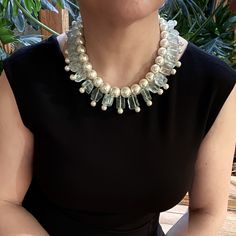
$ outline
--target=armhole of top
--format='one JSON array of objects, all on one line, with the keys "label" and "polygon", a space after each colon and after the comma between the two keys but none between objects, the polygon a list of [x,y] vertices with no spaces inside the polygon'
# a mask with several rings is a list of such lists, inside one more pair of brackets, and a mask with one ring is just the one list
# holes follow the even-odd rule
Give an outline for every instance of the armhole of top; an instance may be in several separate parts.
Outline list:
[{"label": "armhole of top", "polygon": [[214,86],[215,90],[213,91],[213,95],[210,100],[210,105],[208,115],[204,132],[203,137],[205,137],[213,125],[224,105],[226,101],[233,89],[236,83],[236,71],[235,71],[229,67],[225,67],[225,72],[222,78],[219,74],[219,78],[215,81],[218,82]]},{"label": "armhole of top", "polygon": [[[14,96],[21,119],[25,127],[29,129],[32,133],[33,131],[33,127],[29,118],[29,111],[25,110],[27,109],[26,99],[27,95],[28,94],[24,88],[25,86],[23,79],[22,73],[18,73],[15,71],[18,67],[15,68],[14,64],[14,60],[11,56],[3,60],[3,69],[5,74],[4,78],[8,80],[10,86]],[[28,99],[30,99],[29,96]]]}]

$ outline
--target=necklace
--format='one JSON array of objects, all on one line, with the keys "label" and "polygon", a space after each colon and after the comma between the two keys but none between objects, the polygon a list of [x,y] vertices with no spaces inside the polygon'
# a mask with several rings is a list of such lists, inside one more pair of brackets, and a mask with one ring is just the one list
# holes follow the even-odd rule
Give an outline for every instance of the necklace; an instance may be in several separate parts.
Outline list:
[{"label": "necklace", "polygon": [[180,67],[182,63],[178,60],[178,56],[182,51],[182,44],[179,39],[179,32],[174,29],[177,24],[176,20],[171,20],[167,21],[159,16],[160,28],[160,35],[161,39],[159,45],[155,62],[151,67],[149,72],[139,82],[134,84],[131,86],[126,86],[121,88],[117,87],[113,87],[102,79],[93,68],[86,53],[85,40],[83,34],[83,25],[81,20],[73,21],[70,30],[66,32],[67,38],[66,42],[68,47],[65,51],[66,57],[65,59],[66,65],[64,70],[74,72],[70,75],[70,79],[76,82],[82,82],[81,86],[79,89],[80,92],[90,94],[91,102],[91,106],[95,107],[100,99],[102,104],[101,108],[105,112],[109,106],[111,107],[115,100],[117,113],[122,114],[128,103],[128,108],[137,112],[140,112],[141,108],[137,97],[141,95],[148,107],[152,105],[152,98],[151,93],[160,95],[169,88],[167,76],[176,74],[176,67]]}]

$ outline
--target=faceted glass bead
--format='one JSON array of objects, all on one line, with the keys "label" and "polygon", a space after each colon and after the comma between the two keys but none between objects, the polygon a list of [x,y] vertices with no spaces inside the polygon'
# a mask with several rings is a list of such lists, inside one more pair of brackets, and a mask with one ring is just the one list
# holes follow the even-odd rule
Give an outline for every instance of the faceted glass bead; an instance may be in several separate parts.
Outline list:
[{"label": "faceted glass bead", "polygon": [[80,82],[86,79],[87,77],[86,72],[82,71],[84,70],[78,70],[80,71],[77,71],[76,75],[75,73],[76,79],[73,81],[77,82]]},{"label": "faceted glass bead", "polygon": [[152,98],[149,91],[147,89],[143,88],[144,89],[141,89],[140,93],[141,93],[144,100],[146,102],[150,100],[152,100]]},{"label": "faceted glass bead", "polygon": [[162,67],[160,70],[161,73],[167,76],[171,74],[171,70],[173,69],[170,68]]},{"label": "faceted glass bead", "polygon": [[108,106],[112,106],[114,99],[114,97],[110,94],[108,93],[104,95],[102,102],[103,105]]},{"label": "faceted glass bead", "polygon": [[165,60],[165,62],[163,66],[164,67],[169,69],[173,69],[175,66],[176,62]]},{"label": "faceted glass bead", "polygon": [[160,87],[159,87],[154,83],[149,83],[148,88],[148,90],[152,92],[153,93],[157,93],[159,91]]},{"label": "faceted glass bead", "polygon": [[157,86],[162,87],[168,82],[168,80],[164,75],[160,74],[156,74],[154,77],[154,81]]},{"label": "faceted glass bead", "polygon": [[167,53],[172,54],[170,55],[176,56],[178,54],[179,50],[177,49],[167,48]]},{"label": "faceted glass bead", "polygon": [[91,80],[87,80],[82,83],[82,87],[84,87],[86,92],[86,93],[90,94],[93,89],[94,86]]},{"label": "faceted glass bead", "polygon": [[120,96],[116,97],[116,108],[119,109],[120,108],[125,109],[126,105],[126,102],[124,97]]},{"label": "faceted glass bead", "polygon": [[103,97],[103,95],[101,91],[100,92],[99,88],[96,88],[92,91],[91,96],[91,100],[93,100],[97,102]]},{"label": "faceted glass bead", "polygon": [[140,106],[138,101],[137,96],[132,94],[133,95],[129,96],[127,100],[128,100],[128,106],[130,110],[135,109],[135,107]]},{"label": "faceted glass bead", "polygon": [[81,64],[80,64],[76,61],[71,61],[69,64],[70,70],[73,72],[75,72],[79,70],[80,68],[81,70]]},{"label": "faceted glass bead", "polygon": [[165,58],[165,62],[166,60],[168,63],[172,63],[175,67],[176,59],[176,55],[170,55],[166,54],[164,58]]},{"label": "faceted glass bead", "polygon": [[77,52],[76,51],[70,52],[68,47],[68,53],[69,51],[68,57],[70,60],[71,61],[78,61],[79,63],[79,59],[78,56],[79,56]]}]

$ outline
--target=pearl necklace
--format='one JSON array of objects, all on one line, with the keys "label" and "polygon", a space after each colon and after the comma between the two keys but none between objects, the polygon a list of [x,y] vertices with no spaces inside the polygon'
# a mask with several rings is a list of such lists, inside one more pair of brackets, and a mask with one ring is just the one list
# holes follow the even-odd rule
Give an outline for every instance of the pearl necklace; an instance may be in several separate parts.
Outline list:
[{"label": "pearl necklace", "polygon": [[116,108],[118,113],[122,115],[127,103],[129,109],[140,112],[141,108],[138,99],[138,95],[141,94],[148,107],[152,105],[152,98],[151,93],[162,95],[164,91],[169,88],[167,76],[176,74],[175,67],[180,67],[181,63],[178,59],[178,55],[183,52],[181,51],[183,45],[179,39],[179,32],[173,28],[178,24],[175,20],[171,20],[167,21],[159,16],[161,35],[160,46],[157,52],[157,57],[155,58],[155,62],[151,67],[149,72],[138,82],[129,87],[127,86],[121,88],[113,87],[102,79],[93,68],[86,53],[85,42],[83,35],[83,28],[82,21],[73,21],[71,29],[66,32],[67,38],[66,42],[68,47],[65,51],[66,56],[65,61],[67,64],[64,70],[74,72],[70,75],[70,79],[76,82],[83,82],[79,90],[82,93],[86,92],[87,94],[91,94],[91,106],[95,107],[98,101],[102,99],[102,110],[104,111],[113,104],[114,100],[116,100]]}]

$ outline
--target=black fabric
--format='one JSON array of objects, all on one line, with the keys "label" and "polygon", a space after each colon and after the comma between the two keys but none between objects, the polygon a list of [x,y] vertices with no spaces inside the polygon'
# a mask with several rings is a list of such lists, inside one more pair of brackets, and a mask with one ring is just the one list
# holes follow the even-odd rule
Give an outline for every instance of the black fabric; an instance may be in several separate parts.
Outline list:
[{"label": "black fabric", "polygon": [[55,35],[37,44],[20,49],[4,61],[4,69],[15,96],[20,113],[25,126],[31,130],[35,138],[33,180],[22,205],[35,216],[35,217],[50,234],[54,236],[76,235],[91,236],[125,235],[130,236],[159,236],[164,235],[159,224],[159,213],[177,205],[191,187],[195,162],[199,145],[209,130],[236,82],[236,72],[223,62],[216,58],[207,54],[190,42],[181,59],[182,66],[175,75],[169,77],[170,88],[161,96],[153,95],[153,105],[149,108],[138,94],[142,110],[139,114],[126,109],[122,115],[118,115],[114,106],[110,108],[105,112],[98,106],[94,108],[90,106],[90,99],[89,94],[79,94],[79,84],[69,79],[70,73],[64,70],[65,62]]}]

